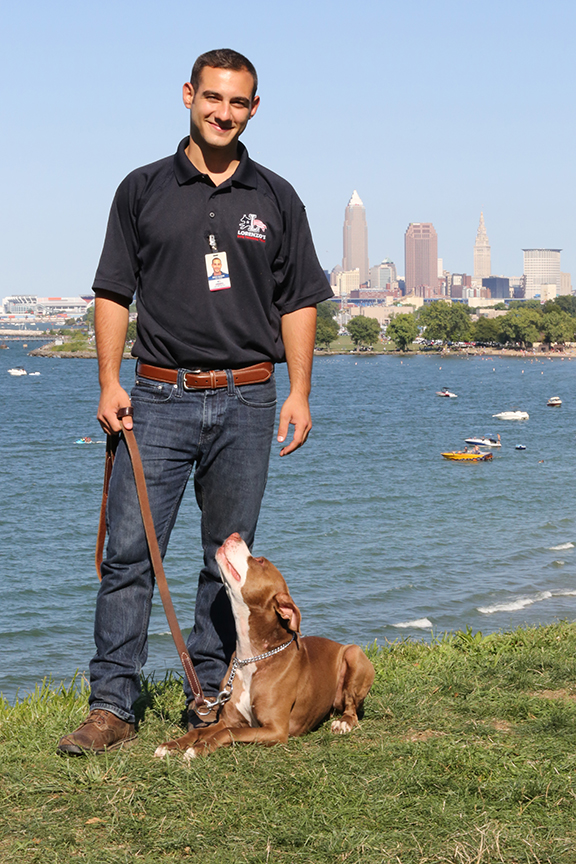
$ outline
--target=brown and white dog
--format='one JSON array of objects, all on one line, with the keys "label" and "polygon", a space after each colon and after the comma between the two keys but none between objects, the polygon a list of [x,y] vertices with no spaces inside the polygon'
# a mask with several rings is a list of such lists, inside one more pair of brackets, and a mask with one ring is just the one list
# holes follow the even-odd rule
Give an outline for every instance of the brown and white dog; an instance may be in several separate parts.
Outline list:
[{"label": "brown and white dog", "polygon": [[257,742],[269,745],[287,740],[289,736],[299,736],[316,727],[333,711],[343,715],[331,723],[331,731],[337,734],[347,733],[359,723],[357,714],[374,680],[374,667],[357,645],[343,645],[322,637],[299,637],[301,614],[290,595],[285,580],[273,564],[263,557],[254,558],[238,533],[231,535],[218,550],[216,559],[231,602],[237,631],[236,661],[249,660],[283,646],[276,654],[236,667],[233,658],[221,688],[229,684],[232,668],[236,669],[232,684],[232,695],[220,710],[217,722],[159,746],[154,755],[161,757],[170,751],[184,751],[185,757],[190,759],[236,742]]}]

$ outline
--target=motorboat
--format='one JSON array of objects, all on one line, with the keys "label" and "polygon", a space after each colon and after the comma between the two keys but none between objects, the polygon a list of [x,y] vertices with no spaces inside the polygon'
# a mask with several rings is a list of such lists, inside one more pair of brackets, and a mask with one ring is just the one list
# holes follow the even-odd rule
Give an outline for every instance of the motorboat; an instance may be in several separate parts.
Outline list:
[{"label": "motorboat", "polygon": [[85,436],[83,437],[78,439],[73,443],[78,444],[89,444],[93,443],[91,438],[89,436]]},{"label": "motorboat", "polygon": [[474,462],[487,461],[492,460],[493,454],[490,452],[483,453],[479,452],[462,452],[456,451],[454,452],[445,452],[441,454],[445,459],[452,461]]},{"label": "motorboat", "polygon": [[516,445],[515,449],[520,451],[527,450],[526,445],[521,444],[517,444],[519,445]]},{"label": "motorboat", "polygon": [[28,373],[29,377],[40,376],[41,374],[40,372],[36,371],[34,372]]},{"label": "motorboat", "polygon": [[7,370],[9,374],[15,377],[27,375],[26,371],[23,367],[19,366],[20,367],[15,367]]},{"label": "motorboat", "polygon": [[497,438],[492,437],[488,436],[480,437],[472,437],[465,439],[465,443],[469,445],[482,447],[499,448],[501,447],[500,435],[498,434]]},{"label": "motorboat", "polygon": [[492,417],[502,420],[525,420],[529,419],[529,413],[524,411],[518,410],[512,410],[510,411],[505,411],[492,415]]},{"label": "motorboat", "polygon": [[457,398],[457,394],[456,394],[452,392],[447,388],[442,388],[442,390],[440,391],[436,391],[436,395],[441,397],[450,398]]},{"label": "motorboat", "polygon": [[559,396],[555,396],[548,399],[547,404],[548,407],[559,407],[562,405],[562,401]]}]

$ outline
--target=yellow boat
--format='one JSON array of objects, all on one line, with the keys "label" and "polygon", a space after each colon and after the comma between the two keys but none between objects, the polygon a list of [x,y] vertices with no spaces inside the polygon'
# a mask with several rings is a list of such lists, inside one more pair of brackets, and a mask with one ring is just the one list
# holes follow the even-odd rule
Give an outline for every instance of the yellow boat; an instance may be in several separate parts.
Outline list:
[{"label": "yellow boat", "polygon": [[491,452],[484,453],[464,452],[459,452],[446,452],[441,454],[445,459],[455,461],[475,462],[492,460],[493,456]]}]

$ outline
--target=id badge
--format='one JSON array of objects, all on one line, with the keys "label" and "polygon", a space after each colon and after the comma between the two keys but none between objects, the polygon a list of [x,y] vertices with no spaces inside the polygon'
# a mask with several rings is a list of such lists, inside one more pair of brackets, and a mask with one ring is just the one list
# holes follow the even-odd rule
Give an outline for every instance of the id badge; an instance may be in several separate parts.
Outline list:
[{"label": "id badge", "polygon": [[217,291],[231,288],[231,283],[227,261],[227,256],[225,252],[219,252],[217,253],[210,253],[205,255],[207,277],[208,281],[208,286],[210,291]]}]

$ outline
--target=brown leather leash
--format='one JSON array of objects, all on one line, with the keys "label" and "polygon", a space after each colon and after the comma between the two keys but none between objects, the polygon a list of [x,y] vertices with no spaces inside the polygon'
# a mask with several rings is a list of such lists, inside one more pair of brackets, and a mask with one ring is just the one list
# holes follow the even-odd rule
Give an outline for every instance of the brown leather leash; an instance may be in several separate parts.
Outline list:
[{"label": "brown leather leash", "polygon": [[[126,442],[132,465],[136,486],[152,567],[172,636],[182,665],[193,694],[195,706],[202,707],[207,703],[179,626],[171,598],[158,544],[148,497],[144,473],[139,451],[134,434],[132,430],[123,429],[122,434]],[[95,561],[98,577],[101,581],[101,566],[106,534],[106,525],[105,518],[111,472],[120,435],[107,435],[104,485],[96,547]],[[117,413],[118,418],[133,415],[133,407],[121,408]]]}]

